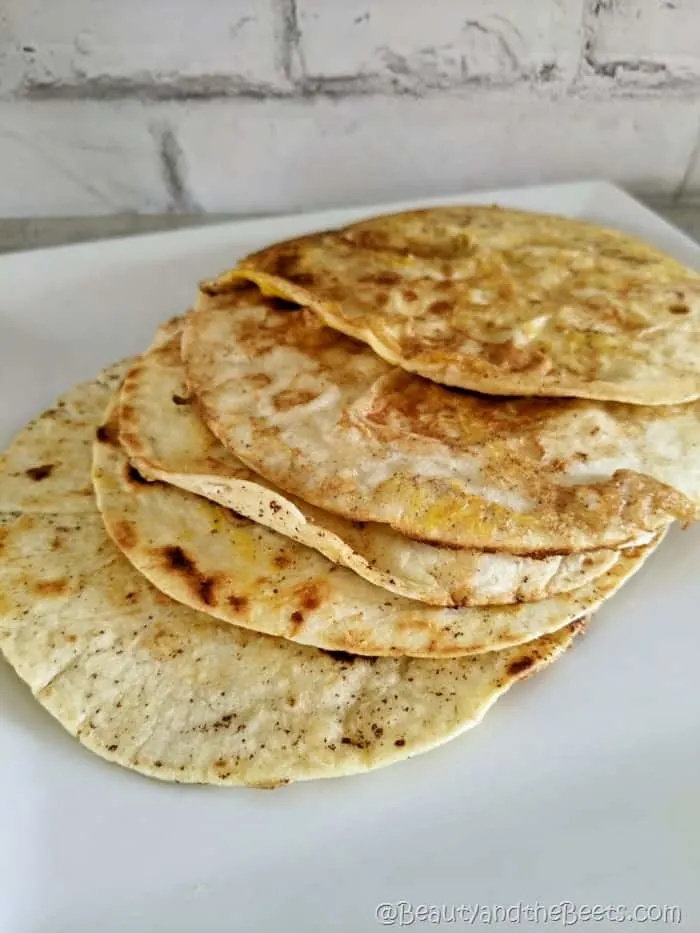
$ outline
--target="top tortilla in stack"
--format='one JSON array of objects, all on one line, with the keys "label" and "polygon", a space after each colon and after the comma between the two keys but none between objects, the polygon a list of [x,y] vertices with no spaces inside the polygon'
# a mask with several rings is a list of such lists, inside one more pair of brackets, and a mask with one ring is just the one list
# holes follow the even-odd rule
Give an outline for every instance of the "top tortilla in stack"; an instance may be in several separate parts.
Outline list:
[{"label": "top tortilla in stack", "polygon": [[330,326],[367,344],[385,360],[437,382],[489,394],[585,398],[650,405],[682,403],[700,397],[700,276],[661,252],[625,234],[567,218],[486,207],[438,208],[373,218],[339,230],[277,244],[247,258],[228,277],[205,284],[207,294],[218,294],[240,276],[256,282],[262,290],[311,308]]}]

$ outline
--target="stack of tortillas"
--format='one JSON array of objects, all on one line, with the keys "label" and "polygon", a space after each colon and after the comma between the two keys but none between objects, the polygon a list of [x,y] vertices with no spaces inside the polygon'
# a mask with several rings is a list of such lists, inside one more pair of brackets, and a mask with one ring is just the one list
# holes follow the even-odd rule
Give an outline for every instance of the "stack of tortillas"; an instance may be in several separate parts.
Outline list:
[{"label": "stack of tortillas", "polygon": [[640,568],[673,521],[690,522],[700,507],[700,276],[637,240],[575,221],[492,208],[447,208],[377,218],[340,230],[272,246],[201,286],[191,311],[162,325],[146,352],[75,388],[20,434],[0,461],[0,647],[39,700],[81,743],[106,758],[151,776],[180,781],[265,786],[366,771],[432,748],[471,727],[512,683],[548,665],[569,646],[586,618]]}]

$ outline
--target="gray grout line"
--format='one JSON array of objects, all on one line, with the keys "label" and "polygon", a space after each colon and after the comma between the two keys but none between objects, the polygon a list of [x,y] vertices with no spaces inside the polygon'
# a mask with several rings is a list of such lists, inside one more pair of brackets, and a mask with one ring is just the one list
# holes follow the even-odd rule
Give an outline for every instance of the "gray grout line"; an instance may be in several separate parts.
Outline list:
[{"label": "gray grout line", "polygon": [[291,88],[299,90],[298,86],[304,77],[304,65],[300,47],[301,37],[296,0],[277,0],[276,11],[280,21],[280,37],[281,47],[280,54],[282,71]]},{"label": "gray grout line", "polygon": [[[530,98],[573,100],[622,100],[684,98],[697,98],[700,93],[700,78],[686,79],[672,78],[656,83],[624,83],[605,77],[589,77],[575,80],[571,83],[554,81],[549,74],[519,75],[516,79],[498,80],[486,76],[470,77],[448,84],[436,79],[432,71],[425,75],[417,71],[405,76],[403,83],[397,83],[390,74],[349,75],[345,77],[309,77],[301,75],[287,86],[259,84],[237,76],[211,75],[148,81],[142,79],[99,77],[80,82],[26,81],[14,94],[0,97],[0,103],[93,102],[119,102],[130,101],[142,103],[253,101],[275,100],[293,103],[303,100],[372,97],[397,98],[408,95],[423,99],[431,99],[448,94],[455,96],[468,95],[477,89],[482,93],[499,93],[510,89]],[[293,71],[301,68],[298,51],[291,54],[284,67]]]},{"label": "gray grout line", "polygon": [[674,194],[674,198],[678,203],[682,200],[686,192],[694,168],[700,157],[700,119],[699,121],[695,141],[690,154],[688,163]]},{"label": "gray grout line", "polygon": [[185,213],[198,213],[200,209],[189,190],[187,178],[188,174],[186,159],[175,132],[168,124],[154,123],[150,129],[156,142],[161,166],[161,172],[170,200],[170,211]]}]

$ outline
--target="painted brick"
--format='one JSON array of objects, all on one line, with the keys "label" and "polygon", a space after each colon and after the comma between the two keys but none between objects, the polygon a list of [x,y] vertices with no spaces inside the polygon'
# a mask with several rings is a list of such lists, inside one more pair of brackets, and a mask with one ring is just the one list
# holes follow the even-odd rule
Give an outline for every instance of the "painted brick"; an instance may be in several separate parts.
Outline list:
[{"label": "painted brick", "polygon": [[169,207],[171,196],[165,183],[158,151],[158,128],[151,111],[137,104],[80,102],[24,103],[0,103],[0,169],[3,181],[0,187],[0,216],[96,215],[128,211],[164,211]]},{"label": "painted brick", "polygon": [[233,90],[237,81],[274,85],[282,81],[277,65],[276,23],[274,0],[209,0],[205,5],[183,0],[72,0],[69,4],[46,3],[41,0],[6,0],[0,13],[0,94],[18,90],[104,81],[131,82],[142,90],[150,82],[188,82],[192,92],[207,91],[207,82],[226,86],[227,77]]},{"label": "painted brick", "polygon": [[594,65],[609,77],[624,81],[660,83],[671,78],[686,79],[700,76],[700,0],[617,0],[597,5],[598,11],[594,24],[591,54]]},{"label": "painted brick", "polygon": [[422,99],[365,97],[341,100],[244,102],[221,102],[170,112],[182,150],[191,197],[206,211],[273,212],[442,193],[470,188],[596,177],[610,178],[643,192],[672,193],[680,183],[692,152],[700,118],[700,102],[688,99],[668,100],[660,107],[658,100],[595,101],[585,100],[547,101],[530,99],[525,101],[494,94],[488,100],[450,95]]},{"label": "painted brick", "polygon": [[510,0],[435,0],[413,4],[402,0],[346,0],[329,4],[326,0],[297,0],[299,26],[301,34],[300,52],[309,78],[345,79],[357,76],[378,79],[387,87],[413,88],[427,86],[438,87],[477,80],[507,83],[529,74],[552,80],[558,75],[570,76],[578,63],[581,41],[581,0],[552,0],[536,3],[514,3]]}]

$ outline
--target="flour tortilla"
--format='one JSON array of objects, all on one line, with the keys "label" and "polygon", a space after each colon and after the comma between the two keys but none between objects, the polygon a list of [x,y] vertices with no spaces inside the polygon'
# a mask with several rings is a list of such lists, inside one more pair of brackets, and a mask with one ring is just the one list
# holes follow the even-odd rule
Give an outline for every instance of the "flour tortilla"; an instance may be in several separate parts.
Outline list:
[{"label": "flour tortilla", "polygon": [[[0,489],[11,488],[4,500],[30,501],[28,512],[0,512],[0,649],[39,701],[82,744],[104,758],[155,778],[181,782],[272,787],[292,781],[364,772],[433,748],[476,724],[490,706],[511,684],[552,662],[569,645],[582,623],[576,623],[521,648],[456,661],[376,660],[319,651],[214,621],[167,598],[135,571],[107,537],[93,499],[78,494],[90,477],[83,450],[97,424],[75,423],[66,434],[66,422],[48,414],[38,439],[53,436],[65,459],[76,466],[71,480],[63,467],[46,475],[38,487],[26,476],[27,493],[7,470],[18,446],[28,451],[27,434],[21,434],[0,466]],[[110,376],[76,388],[65,403],[78,396],[99,408],[108,401]],[[53,512],[60,495],[73,495],[77,507],[70,512]]]},{"label": "flour tortilla", "polygon": [[322,553],[326,557],[388,591],[437,606],[509,604],[536,600],[579,588],[610,569],[619,556],[612,548],[562,556],[535,557],[462,549],[447,549],[407,538],[384,524],[354,522],[320,509],[285,493],[253,472],[223,446],[204,424],[187,390],[180,352],[180,335],[176,333],[166,339],[159,333],[154,347],[135,361],[128,373],[121,391],[118,421],[121,441],[132,464],[147,478],[160,480],[206,497]]},{"label": "flour tortilla", "polygon": [[0,458],[0,512],[29,511],[50,511],[54,513],[81,513],[92,509],[93,490],[90,480],[94,426],[101,421],[107,401],[121,383],[127,364],[118,364],[102,372],[91,385],[91,391],[85,391],[81,384],[58,400],[53,407],[28,424]]},{"label": "flour tortilla", "polygon": [[341,230],[277,244],[244,260],[239,270],[204,286],[212,294],[226,289],[237,275],[243,275],[268,292],[313,308],[329,326],[365,342],[390,363],[445,384],[496,395],[570,396],[650,405],[682,403],[700,397],[700,276],[671,258],[629,236],[570,219],[487,207],[456,207],[416,211],[370,219]]},{"label": "flour tortilla", "polygon": [[301,310],[277,310],[274,301],[243,290],[229,307],[208,306],[205,299],[187,318],[182,344],[188,382],[205,422],[222,443],[260,475],[317,506],[355,520],[385,523],[406,536],[455,546],[526,554],[574,552],[623,545],[645,533],[658,531],[674,518],[689,520],[697,514],[700,497],[700,402],[684,406],[644,407],[581,400],[495,399],[447,389],[389,366],[364,345],[318,324],[314,315]]},{"label": "flour tortilla", "polygon": [[97,501],[108,533],[134,566],[163,592],[182,603],[230,623],[324,649],[373,656],[454,657],[501,649],[547,634],[592,611],[619,588],[639,568],[658,542],[624,551],[610,571],[576,591],[536,602],[517,605],[438,609],[390,594],[309,549],[260,525],[240,517],[206,499],[160,482],[148,482],[136,472],[116,440],[119,432],[111,411],[96,443],[93,476]]}]

